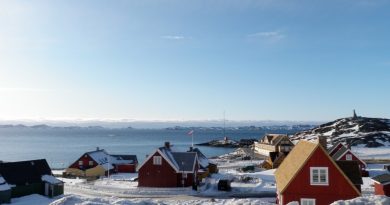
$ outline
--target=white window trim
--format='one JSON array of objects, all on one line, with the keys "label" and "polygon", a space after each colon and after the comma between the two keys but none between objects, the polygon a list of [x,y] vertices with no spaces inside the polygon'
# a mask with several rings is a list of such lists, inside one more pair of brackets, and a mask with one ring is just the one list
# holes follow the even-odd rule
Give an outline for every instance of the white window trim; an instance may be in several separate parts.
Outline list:
[{"label": "white window trim", "polygon": [[[329,184],[329,176],[328,167],[310,167],[310,185],[319,186],[328,186]],[[324,183],[318,182],[314,182],[313,179],[313,170],[318,170],[318,176],[319,178],[317,179],[320,179],[320,170],[325,170],[326,176],[326,181]]]},{"label": "white window trim", "polygon": [[352,158],[352,154],[346,154],[346,160],[351,161],[353,157]]},{"label": "white window trim", "polygon": [[92,160],[89,161],[89,166],[93,166],[93,164],[94,164]]},{"label": "white window trim", "polygon": [[311,204],[316,205],[316,199],[312,198],[301,198],[300,203],[302,205],[303,205],[305,201],[307,203],[313,203]]},{"label": "white window trim", "polygon": [[162,165],[162,157],[160,156],[153,156],[153,165]]},{"label": "white window trim", "polygon": [[78,166],[83,166],[83,161],[81,159],[78,164],[80,165]]}]

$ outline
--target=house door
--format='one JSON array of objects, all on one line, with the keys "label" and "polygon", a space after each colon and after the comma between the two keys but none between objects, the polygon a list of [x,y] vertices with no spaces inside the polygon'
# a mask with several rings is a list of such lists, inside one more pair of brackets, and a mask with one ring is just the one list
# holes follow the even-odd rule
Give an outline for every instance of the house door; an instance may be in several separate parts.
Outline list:
[{"label": "house door", "polygon": [[45,183],[45,194],[44,192],[45,196],[49,196],[49,184],[47,183]]}]

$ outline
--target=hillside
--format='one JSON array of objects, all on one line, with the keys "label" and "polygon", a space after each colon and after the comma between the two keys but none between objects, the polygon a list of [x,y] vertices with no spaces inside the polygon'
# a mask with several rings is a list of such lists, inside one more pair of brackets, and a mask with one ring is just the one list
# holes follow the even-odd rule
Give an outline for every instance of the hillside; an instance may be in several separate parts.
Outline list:
[{"label": "hillside", "polygon": [[339,119],[328,123],[326,123],[312,129],[306,131],[298,132],[290,138],[294,141],[301,140],[299,139],[313,140],[319,135],[328,136],[328,143],[329,147],[332,143],[336,143],[340,141],[345,142],[354,146],[375,147],[386,146],[390,146],[390,119],[375,118],[361,117],[356,116],[352,117]]}]

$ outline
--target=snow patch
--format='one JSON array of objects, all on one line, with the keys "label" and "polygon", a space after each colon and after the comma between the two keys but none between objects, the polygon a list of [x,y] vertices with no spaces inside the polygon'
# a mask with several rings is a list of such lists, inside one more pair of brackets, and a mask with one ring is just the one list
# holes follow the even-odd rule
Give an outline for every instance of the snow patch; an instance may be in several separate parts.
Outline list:
[{"label": "snow patch", "polygon": [[372,195],[370,196],[360,197],[349,200],[343,201],[337,201],[332,203],[331,205],[371,205],[389,205],[390,203],[390,199],[389,197],[383,196]]}]

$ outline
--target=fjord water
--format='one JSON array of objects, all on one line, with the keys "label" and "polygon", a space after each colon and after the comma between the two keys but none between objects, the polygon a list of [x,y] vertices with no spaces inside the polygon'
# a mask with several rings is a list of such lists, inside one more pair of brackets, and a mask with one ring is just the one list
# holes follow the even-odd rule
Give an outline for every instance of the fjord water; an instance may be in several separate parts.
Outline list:
[{"label": "fjord water", "polygon": [[[188,130],[147,129],[89,129],[85,128],[79,129],[51,128],[47,129],[27,128],[12,128],[0,128],[0,161],[16,161],[46,158],[52,168],[62,168],[77,160],[82,154],[88,151],[92,151],[99,147],[113,154],[136,154],[140,163],[146,158],[144,157],[168,141],[173,145],[173,149],[179,151],[187,151],[191,143],[191,137],[187,135]],[[194,132],[194,143],[200,143],[215,139],[223,139],[223,130],[198,130]],[[225,135],[232,139],[238,140],[244,138],[258,138],[264,135],[264,130],[227,130]],[[233,151],[233,148],[215,148],[201,146],[200,149],[209,157],[216,156]],[[280,130],[276,132],[284,133],[289,132]]]}]

